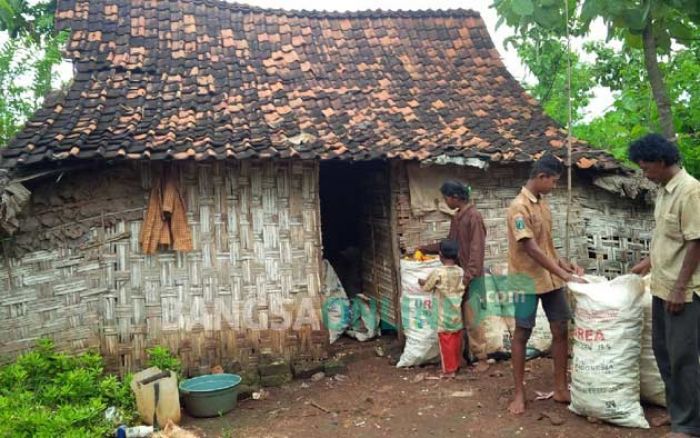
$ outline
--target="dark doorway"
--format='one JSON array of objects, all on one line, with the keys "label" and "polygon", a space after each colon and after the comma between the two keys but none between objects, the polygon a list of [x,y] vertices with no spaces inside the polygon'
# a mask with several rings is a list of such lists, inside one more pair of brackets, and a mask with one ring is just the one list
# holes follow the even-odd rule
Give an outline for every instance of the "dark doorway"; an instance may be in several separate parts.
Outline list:
[{"label": "dark doorway", "polygon": [[320,169],[320,192],[322,237],[324,258],[328,260],[338,275],[350,299],[362,291],[361,248],[362,240],[360,235],[361,229],[363,205],[361,190],[361,179],[364,166],[360,164],[352,164],[341,162],[322,162]]}]

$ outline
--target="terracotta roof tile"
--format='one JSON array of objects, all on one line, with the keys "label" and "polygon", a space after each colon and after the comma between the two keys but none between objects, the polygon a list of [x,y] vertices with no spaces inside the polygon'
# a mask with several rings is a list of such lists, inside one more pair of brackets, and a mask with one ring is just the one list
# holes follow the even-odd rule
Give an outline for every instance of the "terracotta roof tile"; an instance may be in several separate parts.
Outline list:
[{"label": "terracotta roof tile", "polygon": [[[4,167],[70,159],[232,159],[284,157],[361,160],[394,157],[422,160],[441,155],[479,157],[496,161],[528,161],[549,149],[560,156],[565,155],[565,132],[550,119],[505,69],[479,14],[469,10],[427,11],[369,11],[346,13],[272,10],[214,0],[63,0],[58,3],[57,27],[73,29],[66,53],[73,61],[76,74],[71,86],[61,98],[46,102],[2,153]],[[574,160],[580,168],[611,168],[618,165],[611,157],[576,140]]]}]

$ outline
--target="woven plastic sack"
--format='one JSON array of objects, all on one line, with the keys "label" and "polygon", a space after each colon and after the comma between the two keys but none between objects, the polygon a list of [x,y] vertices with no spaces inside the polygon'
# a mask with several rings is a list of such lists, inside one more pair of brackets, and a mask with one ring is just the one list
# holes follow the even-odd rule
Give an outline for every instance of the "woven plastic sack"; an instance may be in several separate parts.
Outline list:
[{"label": "woven plastic sack", "polygon": [[[486,352],[491,356],[499,357],[499,354],[510,355],[513,334],[515,330],[514,301],[517,297],[504,288],[505,283],[495,279],[493,274],[485,275],[486,295],[484,302],[479,310],[484,315],[488,315],[484,318],[480,318],[480,325],[484,334]],[[551,349],[552,337],[548,320],[540,302],[537,309],[536,325],[532,332],[527,345],[528,353],[528,358],[540,356],[547,353]],[[502,268],[499,272],[500,279],[507,271]]]},{"label": "woven plastic sack", "polygon": [[380,319],[377,302],[362,294],[358,294],[351,301],[351,310],[350,325],[346,332],[347,335],[356,339],[361,342],[369,340],[381,335],[380,324]]},{"label": "woven plastic sack", "polygon": [[526,347],[536,350],[541,355],[548,353],[550,351],[552,343],[552,336],[549,322],[541,303],[539,301],[536,316],[536,322]]},{"label": "woven plastic sack", "polygon": [[329,332],[329,340],[332,345],[347,330],[350,325],[350,304],[343,286],[329,261],[324,259],[324,278],[322,291],[325,298],[324,305],[324,323],[327,327]]},{"label": "woven plastic sack", "polygon": [[644,287],[643,280],[637,275],[625,275],[610,281],[597,277],[586,276],[589,284],[569,283],[569,287],[576,302],[570,410],[580,415],[596,418],[623,427],[649,428],[640,403],[640,371],[639,364],[641,349],[640,341],[642,332]]},{"label": "woven plastic sack", "polygon": [[402,295],[400,301],[402,324],[405,336],[405,343],[404,350],[396,366],[401,367],[417,366],[439,357],[439,351],[437,325],[437,312],[433,295],[421,291],[418,280],[427,278],[431,271],[442,265],[439,260],[420,262],[401,260],[400,264],[401,272]]}]

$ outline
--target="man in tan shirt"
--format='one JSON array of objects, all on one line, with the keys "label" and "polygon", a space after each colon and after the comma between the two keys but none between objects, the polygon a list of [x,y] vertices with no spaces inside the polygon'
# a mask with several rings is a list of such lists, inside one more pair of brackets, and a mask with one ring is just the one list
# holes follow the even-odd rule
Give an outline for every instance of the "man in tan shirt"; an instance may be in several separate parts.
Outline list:
[{"label": "man in tan shirt", "polygon": [[[513,399],[508,410],[514,414],[522,414],[525,409],[524,377],[526,344],[535,325],[536,311],[540,300],[549,321],[552,334],[552,354],[554,361],[554,400],[567,404],[570,400],[567,379],[568,343],[568,323],[570,312],[564,288],[565,283],[571,281],[583,281],[574,276],[584,274],[581,268],[560,258],[555,250],[552,237],[552,218],[549,206],[543,195],[550,193],[555,187],[563,170],[561,162],[552,155],[545,155],[533,165],[529,180],[509,206],[507,213],[508,241],[508,273],[512,288],[518,282],[517,290],[521,291],[515,302],[515,316],[516,326],[512,343],[512,363],[515,387]],[[520,276],[526,281],[519,281]]]},{"label": "man in tan shirt", "polygon": [[676,145],[657,134],[650,134],[632,143],[629,149],[629,158],[639,165],[648,179],[660,185],[654,213],[656,223],[651,242],[650,256],[632,268],[632,273],[643,274],[651,271],[652,279],[651,288],[653,296],[652,313],[652,344],[659,370],[665,384],[667,405],[672,428],[672,437],[700,436],[700,366],[698,362],[700,337],[700,234],[700,183],[680,167],[680,155]]}]

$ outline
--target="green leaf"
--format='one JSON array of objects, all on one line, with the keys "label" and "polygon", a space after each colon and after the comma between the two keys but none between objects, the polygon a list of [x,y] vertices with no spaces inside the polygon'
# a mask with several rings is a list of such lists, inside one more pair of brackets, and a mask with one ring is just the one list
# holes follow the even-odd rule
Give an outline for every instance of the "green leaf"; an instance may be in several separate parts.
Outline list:
[{"label": "green leaf", "polygon": [[646,26],[648,14],[648,10],[632,9],[628,9],[622,14],[622,18],[624,23],[626,27],[633,31],[642,32]]},{"label": "green leaf", "polygon": [[521,16],[528,16],[533,14],[534,10],[534,6],[532,0],[513,0],[512,5],[513,11],[517,14]]},{"label": "green leaf", "polygon": [[698,38],[697,31],[695,31],[688,25],[682,22],[678,21],[673,21],[668,24],[668,29],[671,35],[674,39],[681,40],[681,42],[690,40]]},{"label": "green leaf", "polygon": [[671,48],[671,36],[668,29],[655,26],[654,29],[654,35],[656,43],[657,49],[665,53],[669,52]]},{"label": "green leaf", "polygon": [[641,35],[637,33],[633,33],[629,31],[625,31],[624,36],[625,44],[629,47],[635,49],[643,49],[643,43]]},{"label": "green leaf", "polygon": [[498,19],[496,23],[495,29],[497,30],[501,27],[505,20],[505,16],[501,15]]},{"label": "green leaf", "polygon": [[558,8],[544,8],[537,6],[534,11],[534,17],[535,21],[543,27],[552,29],[561,26],[565,26],[565,19],[559,12]]},{"label": "green leaf", "polygon": [[586,0],[583,5],[581,11],[580,15],[580,19],[585,23],[587,27],[594,18],[600,14],[601,10],[601,5],[599,4],[599,0]]}]

